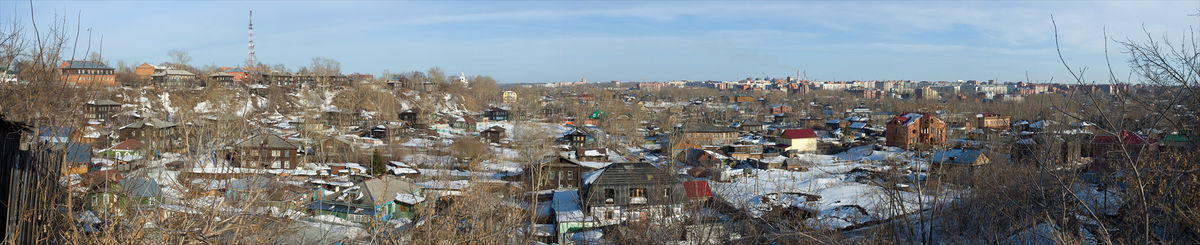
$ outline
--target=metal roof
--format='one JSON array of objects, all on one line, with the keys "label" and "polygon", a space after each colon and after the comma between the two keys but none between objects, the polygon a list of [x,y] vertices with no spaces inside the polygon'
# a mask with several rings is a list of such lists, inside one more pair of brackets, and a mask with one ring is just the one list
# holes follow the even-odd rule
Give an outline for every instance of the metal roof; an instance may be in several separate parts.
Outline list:
[{"label": "metal roof", "polygon": [[103,63],[92,61],[65,61],[66,64],[61,69],[102,69],[113,70],[113,68],[103,64]]}]

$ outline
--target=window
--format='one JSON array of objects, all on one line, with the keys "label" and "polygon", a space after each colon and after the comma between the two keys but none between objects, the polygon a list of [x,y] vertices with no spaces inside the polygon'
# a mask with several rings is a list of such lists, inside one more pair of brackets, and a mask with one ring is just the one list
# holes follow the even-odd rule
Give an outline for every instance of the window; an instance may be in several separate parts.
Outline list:
[{"label": "window", "polygon": [[670,198],[671,189],[669,188],[664,188],[663,190],[663,194],[664,200],[669,200]]},{"label": "window", "polygon": [[647,200],[646,201],[646,196],[645,189],[643,188],[632,188],[628,191],[630,191],[630,204],[645,204]]},{"label": "window", "polygon": [[610,210],[606,212],[605,213],[605,219],[606,219],[610,220],[614,218],[615,214],[615,211],[611,210]]},{"label": "window", "polygon": [[283,154],[284,157],[290,157],[290,151],[284,151]]},{"label": "window", "polygon": [[612,189],[606,189],[604,190],[605,196],[605,203],[608,204],[613,204],[615,196],[615,191]]},{"label": "window", "polygon": [[280,156],[280,152],[277,150],[272,150],[271,152],[271,156],[274,157],[278,157]]}]

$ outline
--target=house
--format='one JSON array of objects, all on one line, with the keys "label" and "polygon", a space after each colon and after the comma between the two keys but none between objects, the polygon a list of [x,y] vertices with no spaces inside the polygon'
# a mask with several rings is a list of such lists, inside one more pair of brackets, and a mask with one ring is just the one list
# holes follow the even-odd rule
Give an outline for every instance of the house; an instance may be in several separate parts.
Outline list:
[{"label": "house", "polygon": [[109,148],[100,151],[99,155],[103,157],[117,160],[117,165],[127,167],[130,162],[141,158],[143,153],[142,151],[144,146],[140,141],[133,139],[128,139]]},{"label": "house", "polygon": [[81,61],[73,60],[71,61],[64,61],[60,66],[61,74],[60,79],[65,82],[79,86],[115,86],[116,84],[114,69],[100,62],[94,61]]},{"label": "house", "polygon": [[1011,122],[1011,116],[1007,115],[995,114],[977,114],[975,118],[975,122],[974,126],[980,128],[984,128],[996,130],[1009,130]]},{"label": "house", "polygon": [[194,81],[198,77],[194,74],[188,71],[180,69],[174,69],[168,68],[156,72],[151,75],[151,81],[157,83],[177,83]]},{"label": "house", "polygon": [[119,139],[134,139],[139,140],[147,144],[150,148],[157,149],[172,149],[183,141],[178,137],[176,137],[177,123],[160,120],[156,118],[150,118],[124,125],[117,130]]},{"label": "house", "polygon": [[161,202],[162,192],[160,185],[154,178],[146,177],[139,177],[141,178],[122,179],[119,183],[126,193],[127,203],[130,207],[145,207],[153,205],[156,205]]},{"label": "house", "polygon": [[333,215],[353,222],[366,223],[374,221],[384,221],[401,218],[412,219],[416,218],[415,207],[424,201],[421,191],[421,187],[415,184],[389,176],[383,176],[378,178],[371,179],[354,186],[329,195],[324,195],[324,190],[318,190],[315,201],[306,206],[318,215]]},{"label": "house", "polygon": [[498,107],[492,107],[487,109],[483,113],[483,117],[490,121],[503,121],[508,120],[510,111],[506,109]]},{"label": "house", "polygon": [[499,126],[493,126],[480,132],[480,136],[490,143],[499,144],[503,142],[506,137],[506,128]]},{"label": "house", "polygon": [[241,68],[223,68],[218,71],[229,74],[233,76],[233,81],[238,82],[242,82],[248,80],[250,72],[245,69]]},{"label": "house", "polygon": [[1146,136],[1127,130],[1123,130],[1115,135],[1110,134],[1106,135],[1096,135],[1091,142],[1092,154],[1094,160],[1092,168],[1104,171],[1115,170],[1118,166],[1113,163],[1127,159],[1138,159],[1144,153],[1151,152],[1157,150],[1157,140],[1147,138]]},{"label": "house", "polygon": [[102,99],[98,100],[92,100],[87,102],[84,106],[84,113],[87,120],[105,120],[113,116],[120,108],[123,104],[107,99]]},{"label": "house", "polygon": [[752,121],[748,121],[736,125],[737,129],[744,132],[759,132],[764,131],[767,127],[767,125],[760,122]]},{"label": "house", "polygon": [[208,77],[211,81],[226,84],[230,84],[235,81],[234,80],[234,75],[229,73],[223,72],[218,72],[210,74],[209,73]]},{"label": "house", "polygon": [[262,134],[248,138],[234,145],[231,152],[232,164],[236,167],[253,168],[293,169],[300,166],[298,155],[298,146],[279,136],[271,134]]},{"label": "house", "polygon": [[518,94],[516,92],[509,90],[507,90],[502,92],[502,99],[503,103],[508,104],[512,104],[517,102],[517,98]]},{"label": "house", "polygon": [[398,120],[405,121],[409,123],[409,125],[417,124],[423,122],[423,117],[422,119],[420,115],[421,111],[419,108],[412,108],[398,113]]},{"label": "house", "polygon": [[682,159],[676,159],[689,166],[705,169],[713,169],[728,165],[733,163],[732,159],[722,154],[711,150],[697,149],[687,149],[685,154],[679,154],[680,157],[687,157]]},{"label": "house", "polygon": [[692,202],[698,202],[702,203],[707,201],[713,197],[711,189],[707,180],[696,180],[694,181],[686,181],[682,183],[688,200]]},{"label": "house", "polygon": [[764,151],[763,149],[763,145],[755,144],[736,144],[734,145],[728,145],[720,147],[722,151],[728,156],[733,159],[737,160],[756,159],[762,159]]},{"label": "house", "polygon": [[292,209],[300,206],[300,202],[307,193],[308,189],[283,183],[260,175],[255,175],[244,178],[231,180],[226,182],[225,195],[225,202],[234,205],[248,205],[274,207],[285,209]]},{"label": "house", "polygon": [[477,130],[477,124],[476,120],[472,117],[468,115],[465,115],[460,117],[455,118],[453,121],[449,122],[451,128],[459,129],[465,132],[473,132]]},{"label": "house", "polygon": [[87,190],[84,196],[84,208],[97,213],[106,214],[110,213],[115,214],[119,214],[124,207],[121,200],[124,195],[124,191],[119,182],[122,178],[118,170],[105,170],[103,171],[92,171],[81,175],[81,183]]},{"label": "house", "polygon": [[678,134],[678,142],[671,142],[670,153],[672,156],[687,149],[700,148],[713,145],[720,146],[731,144],[737,140],[737,131],[732,128],[720,126],[716,126],[701,124],[694,124],[684,127]]},{"label": "house", "polygon": [[410,165],[406,163],[397,161],[389,161],[387,165],[387,172],[400,177],[412,179],[417,177],[421,174],[417,169]]},{"label": "house", "polygon": [[576,155],[570,152],[562,152],[558,156],[544,159],[538,163],[532,165],[526,168],[524,172],[528,182],[534,190],[577,188],[581,186],[583,180],[582,176],[586,173],[602,168],[611,164],[607,159],[600,161],[587,161],[577,158]]},{"label": "house", "polygon": [[935,116],[927,113],[906,113],[901,116],[895,117],[888,121],[885,132],[886,140],[886,145],[906,149],[912,149],[920,145],[939,145],[945,143],[946,136],[945,132],[946,128],[946,124]]},{"label": "house", "polygon": [[586,175],[580,192],[582,196],[582,209],[586,215],[593,217],[601,225],[612,225],[627,222],[641,222],[660,223],[680,220],[684,203],[688,200],[685,190],[680,180],[667,171],[658,168],[648,163],[614,163],[602,169],[591,172]]},{"label": "house", "polygon": [[40,126],[38,132],[39,142],[55,144],[65,144],[74,141],[79,138],[78,133],[74,129],[74,127],[60,126]]},{"label": "house", "polygon": [[76,143],[68,143],[62,146],[66,153],[62,155],[62,173],[64,176],[78,174],[86,173],[92,163],[92,146],[88,144]]},{"label": "house", "polygon": [[360,164],[356,163],[328,163],[329,171],[328,175],[338,176],[361,175],[367,175],[368,169]]},{"label": "house", "polygon": [[777,147],[781,148],[781,152],[790,153],[815,153],[817,150],[817,136],[814,130],[810,129],[785,129],[780,135],[777,142]]},{"label": "house", "polygon": [[381,141],[386,144],[399,143],[403,138],[404,134],[408,129],[400,123],[385,123],[373,127],[370,131],[366,133],[369,137],[382,140]]},{"label": "house", "polygon": [[793,112],[793,108],[789,105],[780,104],[776,104],[769,107],[770,114],[788,114]]},{"label": "house", "polygon": [[592,133],[580,127],[572,127],[571,129],[564,133],[562,137],[560,137],[559,142],[570,146],[574,148],[591,148],[595,146],[596,140]]},{"label": "house", "polygon": [[989,164],[990,160],[981,150],[975,149],[948,149],[946,150],[939,150],[934,152],[930,159],[931,164],[935,166],[945,166],[962,167],[979,166]]}]

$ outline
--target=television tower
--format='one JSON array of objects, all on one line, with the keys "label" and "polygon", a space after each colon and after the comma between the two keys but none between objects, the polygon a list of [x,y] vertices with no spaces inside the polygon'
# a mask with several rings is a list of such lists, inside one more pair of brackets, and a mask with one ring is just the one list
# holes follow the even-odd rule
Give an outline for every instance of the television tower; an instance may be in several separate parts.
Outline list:
[{"label": "television tower", "polygon": [[257,65],[255,54],[255,48],[253,34],[253,26],[252,19],[253,13],[250,9],[249,30],[248,56],[246,60],[246,68],[249,69]]}]

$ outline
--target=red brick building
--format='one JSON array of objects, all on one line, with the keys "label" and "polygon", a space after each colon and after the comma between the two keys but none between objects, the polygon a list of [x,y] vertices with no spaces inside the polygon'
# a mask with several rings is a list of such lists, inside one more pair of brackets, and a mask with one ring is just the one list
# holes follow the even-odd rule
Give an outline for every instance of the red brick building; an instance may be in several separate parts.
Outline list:
[{"label": "red brick building", "polygon": [[944,144],[946,139],[946,123],[935,116],[927,113],[905,113],[904,115],[895,117],[888,121],[885,132],[886,138],[886,145],[906,149],[911,149],[919,145],[933,145]]},{"label": "red brick building", "polygon": [[60,65],[61,73],[60,79],[65,82],[72,83],[78,86],[90,86],[94,85],[103,86],[116,86],[114,69],[99,62],[89,61],[65,61]]}]

